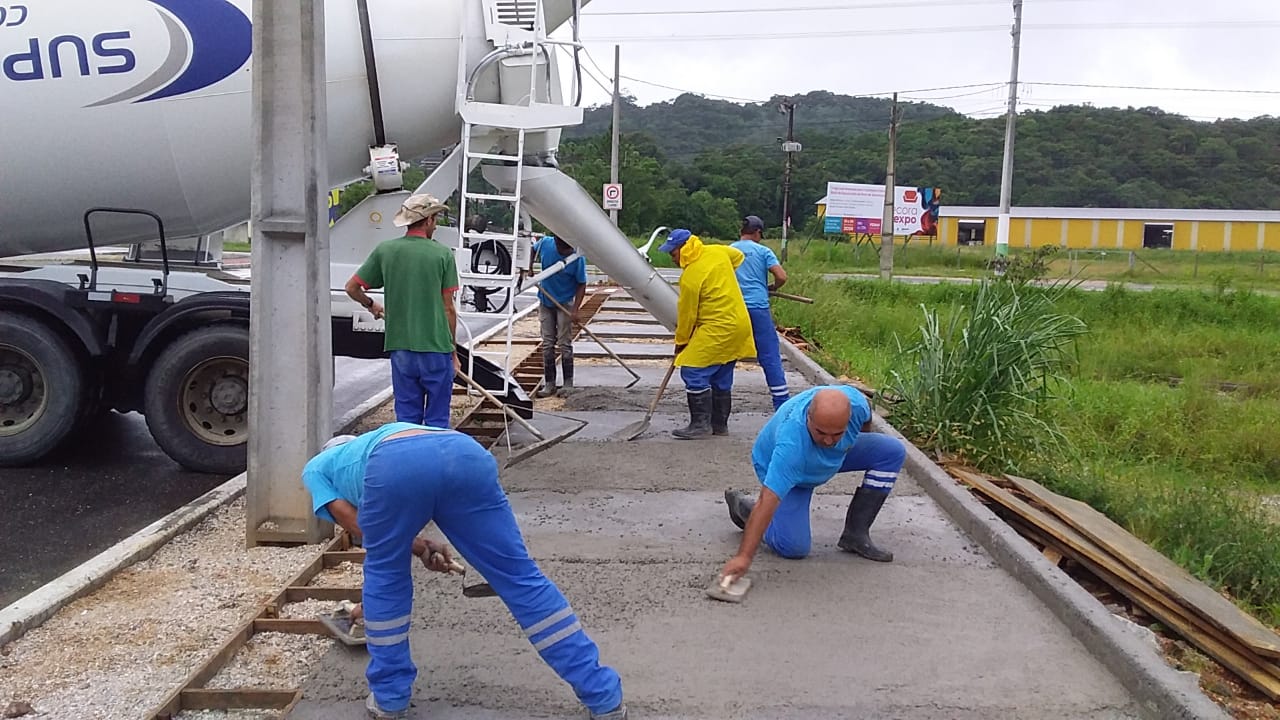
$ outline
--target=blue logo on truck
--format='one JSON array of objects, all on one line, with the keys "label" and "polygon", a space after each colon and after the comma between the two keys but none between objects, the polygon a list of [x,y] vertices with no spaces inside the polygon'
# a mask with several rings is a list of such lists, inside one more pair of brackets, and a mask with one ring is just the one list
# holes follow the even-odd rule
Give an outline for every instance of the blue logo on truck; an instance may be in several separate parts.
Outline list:
[{"label": "blue logo on truck", "polygon": [[[249,18],[228,0],[148,0],[158,7],[156,11],[164,25],[169,41],[168,54],[157,69],[128,89],[93,103],[89,107],[125,102],[147,102],[191,93],[216,84],[240,69],[251,56],[252,28]],[[135,51],[131,46],[134,35],[128,30],[117,30],[84,37],[65,33],[46,41],[37,37],[26,38],[25,49],[2,58],[2,73],[11,81],[25,81],[76,75],[82,76],[130,73],[138,66]],[[6,9],[5,26],[21,26],[27,18],[26,7],[17,6],[23,11],[20,16]]]}]

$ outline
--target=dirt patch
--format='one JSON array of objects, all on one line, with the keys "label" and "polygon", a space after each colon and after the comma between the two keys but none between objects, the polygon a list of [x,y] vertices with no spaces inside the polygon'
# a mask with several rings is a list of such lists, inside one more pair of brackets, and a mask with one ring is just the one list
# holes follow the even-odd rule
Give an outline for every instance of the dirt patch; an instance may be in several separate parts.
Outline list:
[{"label": "dirt patch", "polygon": [[91,720],[139,717],[156,705],[223,642],[237,625],[249,618],[281,586],[321,552],[319,546],[244,548],[245,506],[239,499],[163,546],[153,557],[121,572],[98,591],[71,604],[41,626],[6,647],[0,655],[0,699],[29,702],[40,716]]}]

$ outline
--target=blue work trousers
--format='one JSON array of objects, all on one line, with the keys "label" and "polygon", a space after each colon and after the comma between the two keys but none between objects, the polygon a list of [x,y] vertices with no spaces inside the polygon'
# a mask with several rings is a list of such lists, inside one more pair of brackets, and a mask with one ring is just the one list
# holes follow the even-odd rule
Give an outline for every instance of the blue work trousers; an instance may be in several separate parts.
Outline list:
[{"label": "blue work trousers", "polygon": [[451,353],[419,352],[404,350],[395,350],[390,353],[394,407],[397,421],[443,428],[450,428],[450,403],[455,372]]},{"label": "blue work trousers", "polygon": [[763,370],[775,411],[790,398],[786,375],[783,369],[778,338],[774,322],[769,307],[763,308],[748,308],[756,351],[757,362]]},{"label": "blue work trousers", "polygon": [[621,682],[614,669],[600,664],[597,646],[587,635],[566,599],[530,558],[506,495],[500,485],[495,458],[471,438],[455,431],[444,431],[385,440],[374,447],[366,467],[363,499],[357,515],[365,547],[363,602],[369,664],[365,674],[379,707],[394,712],[408,707],[417,671],[410,654],[409,637],[413,595],[412,566],[420,561],[412,554],[412,541],[432,519],[463,558],[490,583],[545,662],[572,688],[580,701],[594,714],[615,710],[622,702]]},{"label": "blue work trousers", "polygon": [[[905,459],[905,446],[896,438],[878,433],[865,432],[858,435],[853,446],[848,452],[838,472],[866,471],[861,487],[887,494],[892,490]],[[806,557],[811,550],[810,505],[815,486],[796,486],[784,496],[765,533],[764,542],[780,556],[795,559]]]},{"label": "blue work trousers", "polygon": [[681,378],[685,384],[687,393],[692,394],[699,394],[714,388],[719,391],[731,391],[733,383],[733,377],[736,361],[705,367],[680,367]]}]

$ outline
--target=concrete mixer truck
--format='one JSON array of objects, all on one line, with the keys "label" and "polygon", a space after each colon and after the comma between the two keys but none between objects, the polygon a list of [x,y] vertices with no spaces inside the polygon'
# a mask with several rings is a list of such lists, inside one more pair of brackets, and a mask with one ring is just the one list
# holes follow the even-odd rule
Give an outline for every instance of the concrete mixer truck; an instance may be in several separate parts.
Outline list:
[{"label": "concrete mixer truck", "polygon": [[[220,266],[201,239],[247,219],[250,211],[252,26],[251,0],[0,0],[0,101],[6,118],[0,130],[0,294],[0,465],[24,465],[46,456],[106,411],[141,412],[159,446],[179,464],[198,471],[235,473],[246,465],[250,279]],[[587,0],[324,0],[329,187],[371,177],[377,190],[330,228],[333,354],[369,358],[383,356],[380,323],[346,298],[341,286],[377,242],[399,234],[390,219],[411,190],[458,198],[462,218],[469,202],[509,204],[516,225],[480,233],[442,226],[435,237],[456,250],[463,286],[519,288],[518,268],[527,265],[529,217],[568,239],[669,327],[675,325],[675,292],[613,226],[592,197],[555,167],[560,128],[582,122],[579,14]],[[496,358],[475,352],[466,359],[480,383],[528,411],[529,399],[510,377],[510,352]],[[404,161],[443,151],[448,155],[417,189],[402,188]],[[500,244],[513,261],[496,273],[472,263],[476,243]],[[69,261],[37,255],[86,248],[87,256]],[[100,248],[133,244],[129,254],[107,257]],[[570,22],[572,40],[549,37]],[[567,80],[559,74],[564,58],[572,58]],[[478,173],[490,187],[475,187]]]}]

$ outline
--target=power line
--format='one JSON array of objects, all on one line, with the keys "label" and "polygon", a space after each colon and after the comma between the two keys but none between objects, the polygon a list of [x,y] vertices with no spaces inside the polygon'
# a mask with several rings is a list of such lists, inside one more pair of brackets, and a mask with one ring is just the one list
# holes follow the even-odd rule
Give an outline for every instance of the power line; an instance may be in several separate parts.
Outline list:
[{"label": "power line", "polygon": [[[781,13],[824,11],[849,11],[854,10],[911,7],[932,7],[982,5],[1008,5],[1008,0],[905,0],[901,2],[885,2],[831,5],[788,7],[756,8],[691,9],[584,12],[584,16],[592,17],[617,16],[652,16]],[[1043,0],[1058,2],[1093,2],[1097,0]]]},{"label": "power line", "polygon": [[1039,85],[1044,86],[1084,88],[1089,89],[1114,89],[1175,92],[1190,92],[1242,94],[1280,95],[1280,90],[1242,89],[1170,87],[1123,85],[1051,82],[1024,81],[1020,84],[1031,86]]},{"label": "power line", "polygon": [[[1219,29],[1258,29],[1280,27],[1280,21],[1252,20],[1232,21],[1193,21],[1125,23],[1069,23],[1026,25],[1023,30],[1135,30],[1190,29],[1210,30]],[[808,31],[750,35],[752,43],[764,41],[872,36],[923,35],[1007,31],[1007,25],[1000,24],[944,27],[894,28],[866,30]],[[745,36],[741,33],[724,35],[620,36],[594,38],[594,41],[616,43],[648,43],[742,41]]]}]

